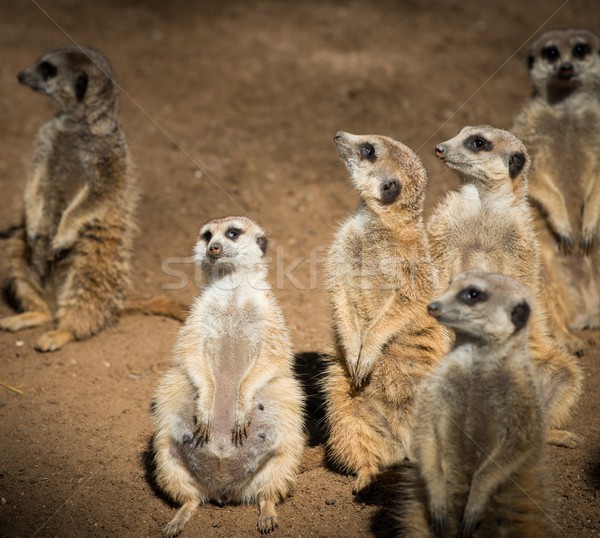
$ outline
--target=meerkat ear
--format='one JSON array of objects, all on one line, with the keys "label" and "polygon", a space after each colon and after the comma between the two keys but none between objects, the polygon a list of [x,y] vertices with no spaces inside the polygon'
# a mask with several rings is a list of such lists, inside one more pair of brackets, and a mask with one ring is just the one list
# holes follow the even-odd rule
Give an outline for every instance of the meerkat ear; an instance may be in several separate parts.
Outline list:
[{"label": "meerkat ear", "polygon": [[527,58],[527,64],[528,70],[531,70],[533,67],[535,62],[535,58],[533,54],[529,54]]},{"label": "meerkat ear", "polygon": [[268,243],[267,237],[263,235],[259,235],[256,237],[256,241],[263,254],[263,256],[266,254]]},{"label": "meerkat ear", "polygon": [[530,314],[531,310],[529,304],[525,301],[524,301],[515,305],[511,313],[511,320],[515,328],[515,332],[521,330],[527,324]]},{"label": "meerkat ear", "polygon": [[514,154],[510,155],[508,163],[509,167],[509,174],[511,179],[515,179],[517,175],[521,172],[526,162],[526,158],[524,154],[519,152]]},{"label": "meerkat ear", "polygon": [[86,73],[82,73],[76,77],[74,86],[76,97],[78,101],[82,101],[86,93],[88,85],[88,77]]}]

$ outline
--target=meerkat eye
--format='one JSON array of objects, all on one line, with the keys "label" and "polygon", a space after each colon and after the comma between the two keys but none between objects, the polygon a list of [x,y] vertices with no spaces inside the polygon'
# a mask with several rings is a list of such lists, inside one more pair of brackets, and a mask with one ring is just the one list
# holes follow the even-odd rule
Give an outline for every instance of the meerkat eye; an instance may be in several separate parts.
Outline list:
[{"label": "meerkat eye", "polygon": [[45,81],[49,79],[57,75],[57,68],[53,65],[50,63],[46,61],[45,61],[40,64],[39,69],[40,73]]},{"label": "meerkat eye", "polygon": [[541,57],[552,63],[555,61],[560,57],[560,53],[557,47],[553,46],[549,46],[544,48],[541,50]]},{"label": "meerkat eye", "polygon": [[585,43],[579,43],[574,46],[572,53],[574,57],[578,59],[583,59],[584,58],[591,53],[591,49],[589,45]]},{"label": "meerkat eye", "polygon": [[467,138],[464,143],[465,147],[470,150],[476,153],[480,151],[491,151],[493,147],[492,143],[486,139],[479,135],[472,135]]},{"label": "meerkat eye", "polygon": [[487,293],[472,286],[464,289],[458,294],[457,299],[464,304],[470,306],[480,302],[483,302],[487,300]]},{"label": "meerkat eye", "polygon": [[232,240],[233,240],[237,239],[240,235],[241,234],[241,230],[237,228],[229,228],[226,232],[226,237]]},{"label": "meerkat eye", "polygon": [[365,159],[370,161],[374,161],[377,157],[375,149],[373,145],[369,143],[365,143],[360,146],[360,155],[362,159]]},{"label": "meerkat eye", "polygon": [[201,234],[202,241],[203,240],[207,243],[209,243],[212,237],[212,233],[208,230]]}]

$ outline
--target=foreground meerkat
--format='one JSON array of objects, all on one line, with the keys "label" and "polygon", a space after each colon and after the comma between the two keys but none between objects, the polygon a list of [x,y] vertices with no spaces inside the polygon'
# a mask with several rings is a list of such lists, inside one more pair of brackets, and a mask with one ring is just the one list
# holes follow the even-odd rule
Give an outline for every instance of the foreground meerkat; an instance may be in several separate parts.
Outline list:
[{"label": "foreground meerkat", "polygon": [[529,158],[523,143],[509,132],[487,126],[464,127],[457,136],[437,146],[436,155],[449,167],[456,170],[465,183],[459,191],[450,193],[438,204],[428,222],[428,231],[432,254],[440,272],[442,284],[449,282],[452,276],[471,269],[503,273],[516,279],[530,289],[533,295],[533,315],[530,326],[530,348],[538,377],[542,402],[549,428],[548,437],[550,442],[564,446],[575,447],[579,436],[557,429],[564,425],[581,393],[582,374],[575,357],[569,353],[551,336],[542,292],[540,256],[526,195]]},{"label": "foreground meerkat", "polygon": [[451,352],[441,360],[420,387],[415,401],[414,452],[414,467],[407,469],[410,486],[408,501],[400,508],[400,536],[506,536],[533,537],[554,535],[554,526],[547,512],[544,470],[544,418],[537,392],[536,377],[529,353],[527,324],[533,302],[527,289],[515,280],[502,274],[471,271],[454,277],[448,290],[428,306],[429,314],[457,333]]},{"label": "foreground meerkat", "polygon": [[549,269],[550,280],[557,288],[557,294],[564,304],[562,310],[566,323],[578,329],[600,327],[600,277],[599,273],[600,251],[597,247],[597,237],[600,218],[600,158],[597,151],[600,145],[600,40],[592,32],[585,30],[563,30],[544,33],[532,45],[528,58],[528,67],[534,93],[516,119],[513,130],[526,145],[532,157],[532,168],[529,181],[529,194],[535,209],[534,215],[539,229],[543,256]]},{"label": "foreground meerkat", "polygon": [[276,503],[288,495],[294,483],[304,444],[303,421],[303,399],[300,385],[293,375],[293,358],[285,322],[267,281],[267,270],[264,258],[268,241],[258,224],[245,217],[227,217],[210,221],[201,230],[194,256],[207,277],[206,287],[193,304],[188,318],[180,331],[174,353],[174,365],[159,384],[154,405],[155,436],[153,441],[157,483],[182,507],[163,531],[163,536],[174,536],[181,531],[199,504],[212,500],[218,502],[256,502],[260,510],[258,525],[260,532],[267,533],[277,526]]},{"label": "foreground meerkat", "polygon": [[422,215],[426,173],[418,157],[406,146],[388,137],[374,135],[360,136],[340,132],[334,137],[337,148],[361,197],[359,210],[344,223],[336,235],[328,256],[328,286],[333,316],[338,355],[330,362],[323,383],[326,402],[326,418],[329,436],[326,445],[329,458],[345,471],[356,473],[354,493],[368,487],[382,469],[405,458],[409,452],[412,424],[412,403],[416,387],[446,350],[450,340],[445,330],[427,315],[425,307],[437,291],[437,273],[431,262]]},{"label": "foreground meerkat", "polygon": [[[100,52],[86,47],[68,46],[51,50],[18,75],[19,82],[50,97],[59,104],[60,110],[38,132],[30,173],[25,187],[23,223],[11,231],[9,270],[6,288],[12,303],[23,312],[0,320],[0,329],[14,331],[54,323],[57,328],[43,334],[34,345],[40,351],[55,351],[72,340],[90,337],[115,322],[124,305],[124,294],[130,282],[132,242],[135,226],[133,216],[137,200],[131,161],[124,136],[119,123],[116,90],[110,65]],[[162,314],[183,320],[186,308],[165,297],[157,297],[147,300],[132,300],[124,306],[132,311]]]}]

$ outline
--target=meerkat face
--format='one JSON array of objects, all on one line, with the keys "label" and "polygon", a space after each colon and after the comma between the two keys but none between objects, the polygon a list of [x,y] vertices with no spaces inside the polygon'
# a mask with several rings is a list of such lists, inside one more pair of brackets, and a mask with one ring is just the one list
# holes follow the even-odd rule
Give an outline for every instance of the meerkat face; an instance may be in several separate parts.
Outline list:
[{"label": "meerkat face", "polygon": [[506,131],[487,126],[468,126],[463,128],[457,136],[436,146],[434,154],[450,168],[456,170],[463,179],[479,181],[490,186],[505,182],[508,178],[513,181],[526,177],[530,159],[524,145],[517,137]]},{"label": "meerkat face", "polygon": [[455,332],[467,335],[477,340],[502,342],[526,326],[530,313],[530,300],[528,290],[513,278],[497,273],[488,273],[480,271],[468,271],[453,278],[447,291],[434,301],[428,305],[428,313],[441,323],[455,330]]},{"label": "meerkat face", "polygon": [[218,274],[253,268],[263,264],[263,259],[267,249],[267,239],[262,229],[253,221],[245,217],[226,217],[211,220],[201,228],[198,241],[194,251],[196,262],[210,275],[216,270]]},{"label": "meerkat face", "polygon": [[377,207],[385,207],[394,205],[409,206],[422,203],[424,190],[426,182],[426,174],[421,162],[413,151],[404,145],[388,137],[377,135],[356,135],[339,131],[334,138],[339,154],[349,170],[354,185],[366,202]]},{"label": "meerkat face", "polygon": [[63,111],[82,109],[86,106],[97,106],[99,100],[103,103],[111,103],[114,99],[114,89],[111,68],[106,58],[99,52],[90,48],[75,46],[68,46],[49,51],[31,66],[18,73],[18,81],[34,90],[49,96],[59,103]]},{"label": "meerkat face", "polygon": [[585,30],[564,30],[548,32],[539,37],[533,44],[528,57],[528,65],[531,81],[537,93],[559,100],[563,97],[581,88],[591,88],[596,89],[600,83],[600,40],[592,32]]}]

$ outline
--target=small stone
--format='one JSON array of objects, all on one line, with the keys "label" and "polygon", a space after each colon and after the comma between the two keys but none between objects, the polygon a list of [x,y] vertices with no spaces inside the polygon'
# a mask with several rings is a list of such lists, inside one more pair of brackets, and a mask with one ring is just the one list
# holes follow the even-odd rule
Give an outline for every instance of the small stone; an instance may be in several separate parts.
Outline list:
[{"label": "small stone", "polygon": [[325,502],[326,505],[332,506],[336,504],[336,503],[335,499],[326,499]]},{"label": "small stone", "polygon": [[15,346],[18,347],[23,347],[25,344],[26,343],[22,340],[16,340],[15,342]]}]

